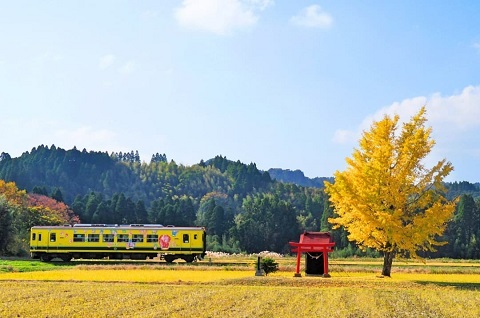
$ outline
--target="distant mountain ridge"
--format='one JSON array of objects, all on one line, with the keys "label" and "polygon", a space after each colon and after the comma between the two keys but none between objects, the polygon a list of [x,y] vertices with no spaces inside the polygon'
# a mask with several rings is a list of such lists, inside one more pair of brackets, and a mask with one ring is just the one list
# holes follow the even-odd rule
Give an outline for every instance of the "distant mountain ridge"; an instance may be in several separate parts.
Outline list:
[{"label": "distant mountain ridge", "polygon": [[334,178],[332,177],[320,177],[310,178],[306,177],[302,171],[297,169],[297,170],[284,169],[276,168],[272,168],[268,170],[269,175],[270,173],[271,178],[281,182],[287,183],[291,183],[305,187],[324,188],[324,181],[333,182]]},{"label": "distant mountain ridge", "polygon": [[[32,191],[34,187],[45,187],[50,193],[57,188],[62,190],[65,202],[72,203],[76,195],[84,195],[93,191],[110,197],[116,193],[122,193],[136,200],[144,200],[146,204],[160,197],[189,195],[199,200],[204,194],[214,191],[219,191],[227,194],[244,196],[260,189],[267,192],[272,180],[308,188],[323,189],[325,181],[334,182],[334,177],[306,177],[303,171],[277,168],[271,168],[266,171],[258,170],[255,163],[246,164],[220,156],[189,166],[177,165],[172,159],[169,163],[165,155],[154,155],[149,163],[141,162],[138,152],[114,153],[100,152],[72,149],[68,150],[41,145],[23,153],[19,158],[13,158],[7,153],[0,153],[0,179],[7,181],[15,181],[20,188]],[[462,182],[446,182],[448,191],[447,198],[451,199],[464,194],[469,194],[476,198],[480,196],[480,183]]]}]

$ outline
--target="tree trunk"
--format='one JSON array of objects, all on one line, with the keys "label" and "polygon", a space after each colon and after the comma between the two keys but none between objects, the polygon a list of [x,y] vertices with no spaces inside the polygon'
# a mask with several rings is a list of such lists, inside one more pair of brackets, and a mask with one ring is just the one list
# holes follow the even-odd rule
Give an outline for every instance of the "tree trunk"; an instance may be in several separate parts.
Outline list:
[{"label": "tree trunk", "polygon": [[391,277],[391,269],[395,253],[394,251],[384,252],[384,259],[382,273],[383,276]]}]

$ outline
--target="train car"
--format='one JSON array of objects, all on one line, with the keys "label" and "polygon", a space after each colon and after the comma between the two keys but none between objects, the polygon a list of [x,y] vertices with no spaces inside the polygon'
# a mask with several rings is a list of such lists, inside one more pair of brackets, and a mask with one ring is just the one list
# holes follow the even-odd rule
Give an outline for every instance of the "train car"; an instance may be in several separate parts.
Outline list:
[{"label": "train car", "polygon": [[32,258],[47,261],[57,258],[67,261],[74,259],[128,259],[143,260],[150,258],[159,257],[169,263],[177,259],[182,259],[188,262],[204,258],[206,249],[206,232],[204,227],[179,227],[148,224],[117,225],[99,224],[75,224],[77,225],[53,226],[35,226],[31,228],[30,239],[30,252]]}]

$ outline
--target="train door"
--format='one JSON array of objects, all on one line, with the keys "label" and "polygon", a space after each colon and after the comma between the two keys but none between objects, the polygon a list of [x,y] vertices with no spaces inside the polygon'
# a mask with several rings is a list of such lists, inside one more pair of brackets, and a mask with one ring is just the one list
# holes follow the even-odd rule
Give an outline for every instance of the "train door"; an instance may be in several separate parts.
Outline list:
[{"label": "train door", "polygon": [[32,249],[37,250],[44,250],[48,249],[48,244],[46,234],[46,232],[38,229],[34,230],[32,230],[31,237],[31,243]]},{"label": "train door", "polygon": [[32,228],[31,234],[30,245],[32,250],[37,250],[40,244],[39,243],[41,236],[41,235],[37,230],[33,229]]},{"label": "train door", "polygon": [[48,243],[48,248],[50,251],[54,250],[54,251],[58,250],[58,242],[57,244],[58,237],[57,232],[53,231],[49,231],[48,234],[48,240],[47,245]]},{"label": "train door", "polygon": [[187,232],[183,232],[185,233],[182,233],[182,250],[190,252],[191,250],[191,246],[193,237],[191,233]]}]

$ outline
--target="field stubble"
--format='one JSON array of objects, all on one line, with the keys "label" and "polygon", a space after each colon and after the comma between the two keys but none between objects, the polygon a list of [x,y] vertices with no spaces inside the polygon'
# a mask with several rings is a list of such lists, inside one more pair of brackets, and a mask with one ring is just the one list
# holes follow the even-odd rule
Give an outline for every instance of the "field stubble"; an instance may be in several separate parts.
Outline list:
[{"label": "field stubble", "polygon": [[255,277],[251,264],[244,266],[198,264],[194,266],[175,265],[171,266],[130,265],[106,265],[84,264],[43,271],[18,272],[14,270],[8,273],[0,273],[0,317],[131,317],[159,317],[167,315],[171,317],[290,317],[313,316],[346,317],[480,317],[480,276],[475,268],[472,274],[469,267],[463,273],[447,270],[436,273],[438,266],[415,271],[415,265],[394,269],[392,278],[378,278],[378,266],[367,263],[331,264],[331,278],[309,277],[293,278],[292,262],[282,259],[280,263],[282,270],[267,277]]},{"label": "field stubble", "polygon": [[[77,282],[5,281],[0,283],[3,292],[0,307],[0,317],[159,317],[166,315],[173,317],[193,316],[198,317],[287,317],[318,316],[341,317],[453,317],[459,315],[463,317],[477,317],[480,313],[477,305],[480,300],[479,291],[459,290],[451,287],[403,285],[395,286],[388,284],[382,287],[368,283],[345,286],[333,284],[327,286],[304,286],[266,285],[256,286],[248,284],[160,284]],[[269,280],[273,277],[255,279]]]}]

